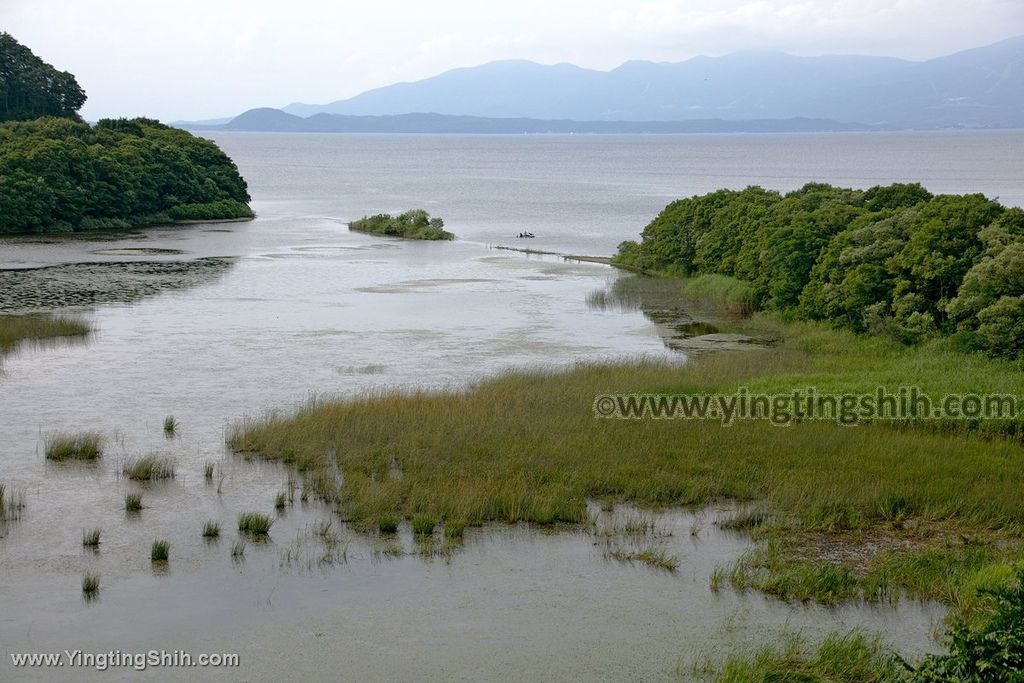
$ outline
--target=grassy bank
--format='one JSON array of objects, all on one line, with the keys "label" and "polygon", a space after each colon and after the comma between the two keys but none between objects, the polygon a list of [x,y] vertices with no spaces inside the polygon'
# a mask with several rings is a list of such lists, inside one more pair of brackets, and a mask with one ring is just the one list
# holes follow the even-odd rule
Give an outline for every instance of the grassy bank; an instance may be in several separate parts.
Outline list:
[{"label": "grassy bank", "polygon": [[28,342],[65,337],[82,337],[88,335],[91,331],[91,326],[79,320],[64,316],[34,315],[0,315],[0,354],[12,351],[19,345]]},{"label": "grassy bank", "polygon": [[789,324],[757,316],[749,323],[781,338],[779,345],[754,352],[709,354],[682,368],[647,363],[580,367],[564,373],[511,373],[455,393],[382,392],[349,401],[314,401],[292,416],[272,416],[240,425],[231,438],[233,448],[296,464],[323,496],[336,501],[347,519],[373,527],[384,517],[416,515],[471,524],[486,521],[587,522],[587,499],[629,501],[648,506],[696,505],[722,499],[765,501],[754,531],[765,540],[744,567],[731,568],[726,579],[788,597],[835,601],[863,594],[870,598],[892,596],[901,589],[958,602],[961,589],[988,567],[1018,558],[1024,512],[1019,503],[1024,472],[1024,448],[1011,439],[991,439],[987,427],[957,422],[842,427],[830,422],[803,422],[780,428],[763,421],[741,421],[727,428],[712,420],[598,420],[591,407],[595,395],[611,393],[731,392],[742,386],[784,391],[815,385],[832,392],[916,383],[939,395],[970,390],[1024,393],[1024,378],[1011,364],[959,352],[945,340],[913,349],[812,323]]}]

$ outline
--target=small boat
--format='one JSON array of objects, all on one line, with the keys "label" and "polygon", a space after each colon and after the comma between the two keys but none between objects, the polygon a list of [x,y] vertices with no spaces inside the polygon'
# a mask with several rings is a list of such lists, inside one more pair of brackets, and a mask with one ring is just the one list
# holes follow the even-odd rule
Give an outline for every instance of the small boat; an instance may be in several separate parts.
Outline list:
[{"label": "small boat", "polygon": [[528,232],[522,232],[518,234],[518,238],[533,238],[536,236],[532,233]]}]

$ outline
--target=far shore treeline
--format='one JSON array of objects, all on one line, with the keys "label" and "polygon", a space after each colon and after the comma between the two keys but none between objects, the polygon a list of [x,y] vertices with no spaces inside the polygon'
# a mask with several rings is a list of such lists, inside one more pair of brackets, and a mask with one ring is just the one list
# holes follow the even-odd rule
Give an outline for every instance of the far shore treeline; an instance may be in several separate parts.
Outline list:
[{"label": "far shore treeline", "polygon": [[1024,360],[1024,210],[1004,207],[980,194],[935,196],[918,184],[895,184],[858,190],[813,183],[786,194],[751,186],[741,191],[723,190],[672,202],[643,230],[641,242],[622,242],[614,262],[637,269],[703,278],[705,287],[727,289],[734,298],[739,290],[749,305],[803,319],[826,320],[841,327],[893,337],[910,344],[938,335],[950,335],[966,349],[983,350],[993,355]]},{"label": "far shore treeline", "polygon": [[234,163],[212,142],[149,119],[105,119],[92,126],[82,122],[77,112],[86,99],[71,73],[56,71],[6,33],[0,35],[0,234],[61,232],[127,228],[186,220],[208,220],[252,217],[247,188]]}]

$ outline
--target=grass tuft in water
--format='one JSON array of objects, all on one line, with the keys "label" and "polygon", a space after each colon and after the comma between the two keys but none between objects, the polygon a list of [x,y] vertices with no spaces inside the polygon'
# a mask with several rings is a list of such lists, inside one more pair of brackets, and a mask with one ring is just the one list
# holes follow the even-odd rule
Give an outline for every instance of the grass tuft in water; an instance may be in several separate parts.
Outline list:
[{"label": "grass tuft in water", "polygon": [[123,474],[133,481],[152,481],[171,478],[175,478],[175,463],[173,458],[155,455],[149,455],[127,461],[123,469]]},{"label": "grass tuft in water", "polygon": [[155,563],[165,563],[169,561],[170,542],[164,540],[155,540],[151,547],[151,561]]},{"label": "grass tuft in water", "polygon": [[84,595],[88,597],[93,597],[98,593],[100,585],[100,580],[99,575],[92,573],[87,573],[83,576],[82,585],[82,590]]},{"label": "grass tuft in water", "polygon": [[450,541],[460,541],[463,539],[466,525],[465,521],[457,520],[447,520],[444,524],[444,537]]},{"label": "grass tuft in water", "polygon": [[178,426],[178,422],[172,414],[165,417],[163,424],[164,435],[170,437],[176,434]]},{"label": "grass tuft in water", "polygon": [[83,547],[93,548],[97,548],[100,546],[101,538],[101,529],[95,528],[83,532],[83,538],[82,543]]},{"label": "grass tuft in water", "polygon": [[142,502],[142,495],[130,493],[125,495],[125,510],[129,512],[136,512],[141,511],[143,507]]},{"label": "grass tuft in water", "polygon": [[89,431],[77,433],[57,432],[46,435],[44,444],[46,458],[55,461],[77,460],[82,461],[94,461],[102,455],[104,439],[98,432]]},{"label": "grass tuft in water", "polygon": [[8,315],[0,315],[0,354],[10,351],[22,343],[64,337],[84,337],[91,333],[92,329],[90,325],[77,319],[61,316],[39,315]]},{"label": "grass tuft in water", "polygon": [[248,533],[257,536],[265,536],[269,534],[273,522],[272,518],[267,515],[260,513],[251,512],[240,514],[239,519],[238,528],[240,532]]},{"label": "grass tuft in water", "polygon": [[212,483],[214,476],[215,465],[211,462],[204,463],[204,478],[207,483]]},{"label": "grass tuft in water", "polygon": [[412,520],[412,526],[415,534],[421,536],[425,536],[433,534],[435,523],[434,519],[428,516],[422,515],[415,515]]},{"label": "grass tuft in water", "polygon": [[274,505],[276,510],[280,512],[286,508],[287,502],[287,492],[278,492],[275,497]]},{"label": "grass tuft in water", "polygon": [[668,554],[660,548],[647,548],[633,551],[618,548],[606,550],[605,556],[618,561],[632,563],[637,562],[668,571],[673,572],[679,567],[680,562],[678,557]]},{"label": "grass tuft in water", "polygon": [[381,534],[393,534],[398,531],[399,523],[398,518],[392,515],[383,515],[378,522],[378,529]]},{"label": "grass tuft in water", "polygon": [[231,549],[231,556],[234,558],[240,558],[244,557],[246,546],[245,542],[240,539],[234,542]]},{"label": "grass tuft in water", "polygon": [[220,532],[220,524],[211,520],[204,523],[202,534],[204,538],[211,539],[219,538]]}]

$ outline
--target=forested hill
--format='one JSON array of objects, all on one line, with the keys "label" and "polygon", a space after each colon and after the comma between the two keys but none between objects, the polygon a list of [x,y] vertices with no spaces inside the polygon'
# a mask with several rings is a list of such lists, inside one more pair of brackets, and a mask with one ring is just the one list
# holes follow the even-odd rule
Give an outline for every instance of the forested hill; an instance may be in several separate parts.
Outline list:
[{"label": "forested hill", "polygon": [[0,34],[0,119],[6,119],[0,126],[0,234],[58,232],[127,228],[186,220],[230,219],[252,217],[247,188],[234,163],[212,142],[149,119],[105,119],[92,126],[82,122],[77,112],[86,98],[72,75],[52,68],[7,34]]},{"label": "forested hill", "polygon": [[758,308],[779,310],[791,317],[824,320],[853,330],[888,335],[910,344],[949,334],[965,347],[984,350],[994,355],[1024,360],[1024,210],[1004,207],[980,194],[934,196],[918,184],[896,184],[861,190],[838,188],[823,184],[809,184],[785,195],[753,186],[741,191],[725,190],[672,202],[643,230],[641,242],[623,242],[615,261],[622,265],[701,278],[703,288],[727,292]]}]

